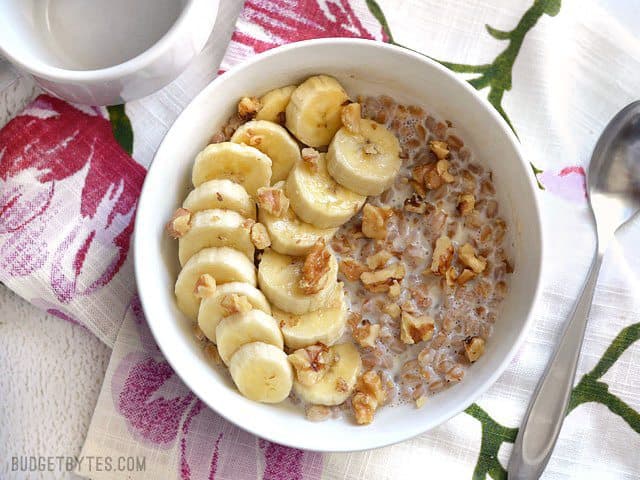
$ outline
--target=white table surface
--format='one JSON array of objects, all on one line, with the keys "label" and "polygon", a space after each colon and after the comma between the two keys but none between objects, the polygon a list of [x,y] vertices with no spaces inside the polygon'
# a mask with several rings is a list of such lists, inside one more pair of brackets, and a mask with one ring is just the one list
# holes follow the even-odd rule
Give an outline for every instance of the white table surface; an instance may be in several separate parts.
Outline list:
[{"label": "white table surface", "polygon": [[[111,351],[82,327],[55,318],[30,305],[4,287],[0,285],[0,453],[0,479],[24,478],[10,472],[10,457],[22,455],[73,456],[79,453],[87,430]],[[208,45],[196,61],[218,66],[223,55],[234,24],[243,2],[239,0],[221,0],[218,21]],[[28,77],[15,81],[16,74],[0,62],[0,127],[8,112],[16,112],[30,95],[33,85]],[[597,0],[633,32],[640,28],[640,3],[635,0]],[[29,478],[77,478],[72,473],[31,473]],[[182,90],[175,92],[175,102],[187,103]],[[164,89],[163,94],[173,94],[171,85]]]}]

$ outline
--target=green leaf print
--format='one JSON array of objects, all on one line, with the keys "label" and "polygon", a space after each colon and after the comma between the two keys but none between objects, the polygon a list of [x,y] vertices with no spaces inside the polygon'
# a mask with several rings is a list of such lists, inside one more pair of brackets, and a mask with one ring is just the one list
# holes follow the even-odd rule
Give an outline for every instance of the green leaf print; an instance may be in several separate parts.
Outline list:
[{"label": "green leaf print", "polygon": [[[513,30],[503,31],[486,25],[487,33],[497,40],[509,42],[507,46],[490,64],[464,64],[435,60],[457,73],[474,74],[478,75],[468,81],[478,90],[489,88],[488,99],[515,132],[514,128],[502,105],[504,93],[512,89],[512,70],[525,37],[543,15],[555,16],[560,12],[561,0],[535,0],[533,4],[523,15]],[[568,409],[567,415],[583,403],[596,402],[606,406],[611,412],[619,416],[636,432],[640,434],[640,413],[632,408],[617,396],[609,391],[609,386],[600,380],[629,347],[640,339],[640,322],[625,328],[618,334],[592,371],[584,375],[573,389]],[[498,453],[503,443],[514,443],[518,429],[504,426],[495,421],[488,413],[476,404],[473,404],[464,411],[481,423],[482,436],[479,455],[473,474],[473,480],[484,480],[488,476],[494,479],[507,480],[507,472],[498,460]],[[390,28],[382,10],[375,0],[367,0],[367,4],[372,13],[378,19],[391,44],[403,46],[394,41]],[[531,164],[532,171],[536,178],[543,171]],[[538,180],[539,189],[544,188]]]},{"label": "green leaf print", "polygon": [[131,156],[133,149],[133,132],[130,120],[126,114],[124,104],[112,106],[107,107],[109,118],[114,136],[116,140],[125,151]]}]

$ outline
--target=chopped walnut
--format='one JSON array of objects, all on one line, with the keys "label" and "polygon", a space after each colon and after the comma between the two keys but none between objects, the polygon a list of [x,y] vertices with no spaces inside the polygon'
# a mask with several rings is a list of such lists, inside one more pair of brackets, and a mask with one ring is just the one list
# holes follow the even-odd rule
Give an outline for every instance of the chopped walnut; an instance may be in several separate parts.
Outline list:
[{"label": "chopped walnut", "polygon": [[358,103],[351,103],[347,105],[342,107],[341,113],[341,117],[342,123],[345,127],[350,133],[356,134],[360,132],[361,110],[361,105]]},{"label": "chopped walnut", "polygon": [[353,337],[360,346],[365,347],[372,348],[375,346],[375,342],[379,334],[381,326],[378,324],[372,325],[368,320],[364,320],[362,323],[353,330]]},{"label": "chopped walnut", "polygon": [[212,296],[216,290],[216,281],[214,277],[209,274],[204,274],[199,277],[196,283],[194,289],[194,295],[199,298],[202,299]]},{"label": "chopped walnut", "polygon": [[312,172],[317,173],[319,169],[318,163],[320,155],[318,151],[313,148],[303,148],[301,152],[302,159],[304,163],[309,169]]},{"label": "chopped walnut", "polygon": [[438,174],[442,179],[446,183],[451,183],[455,181],[455,177],[448,171],[450,165],[447,160],[439,160],[436,164],[436,170]]},{"label": "chopped walnut", "polygon": [[217,132],[213,134],[209,141],[210,144],[214,144],[221,143],[225,141],[226,141],[226,137],[224,133],[221,131],[217,131]]},{"label": "chopped walnut", "polygon": [[247,297],[243,295],[233,294],[226,294],[222,299],[220,303],[223,310],[226,314],[228,316],[238,313],[245,313],[253,309],[253,306],[250,302]]},{"label": "chopped walnut", "polygon": [[469,361],[473,363],[474,362],[483,355],[485,348],[485,340],[480,337],[475,336],[473,337],[467,337],[464,341],[464,347],[466,356]]},{"label": "chopped walnut", "polygon": [[362,224],[362,231],[365,236],[369,238],[384,240],[386,237],[386,221],[393,213],[391,209],[380,208],[369,204],[366,204],[363,209]]},{"label": "chopped walnut", "polygon": [[319,381],[327,372],[333,361],[333,355],[326,345],[319,343],[295,351],[287,357],[294,368],[297,380],[302,384],[308,386],[313,385]]},{"label": "chopped walnut", "polygon": [[172,238],[177,239],[183,236],[190,230],[191,226],[191,214],[190,210],[183,208],[178,208],[174,213],[171,219],[166,225],[166,229],[168,233]]},{"label": "chopped walnut", "polygon": [[383,307],[382,306],[382,311],[390,316],[395,319],[399,317],[401,313],[401,310],[398,304],[394,302],[390,303],[385,303]]},{"label": "chopped walnut", "polygon": [[250,231],[252,228],[256,223],[256,221],[250,218],[245,218],[242,222],[242,227]]},{"label": "chopped walnut", "polygon": [[239,116],[244,120],[249,120],[255,117],[258,112],[262,107],[260,101],[255,97],[243,97],[238,104],[237,111]]},{"label": "chopped walnut", "polygon": [[427,400],[427,396],[425,395],[420,395],[415,401],[416,408],[420,409],[421,408],[424,406]]},{"label": "chopped walnut", "polygon": [[428,168],[425,172],[424,179],[424,186],[429,190],[436,190],[442,186],[443,180],[437,169],[437,163],[428,164]]},{"label": "chopped walnut", "polygon": [[368,285],[386,283],[390,286],[393,280],[402,280],[406,274],[406,270],[403,264],[399,262],[396,262],[384,268],[370,272],[364,272],[359,276],[363,284]]},{"label": "chopped walnut", "polygon": [[423,197],[426,195],[427,191],[423,183],[419,183],[414,180],[410,180],[409,182],[418,196]]},{"label": "chopped walnut", "polygon": [[367,424],[371,423],[375,412],[378,408],[386,399],[386,392],[383,387],[381,378],[379,374],[373,370],[369,370],[362,375],[358,380],[352,400],[352,408],[354,412],[356,423],[361,424]]},{"label": "chopped walnut", "polygon": [[466,216],[470,215],[473,211],[475,207],[475,198],[473,194],[465,193],[467,194],[462,194],[459,198],[457,208],[462,216]]},{"label": "chopped walnut", "polygon": [[220,365],[222,362],[217,347],[213,343],[209,343],[205,346],[204,350],[205,356],[216,365]]},{"label": "chopped walnut", "polygon": [[395,279],[389,287],[388,294],[389,297],[394,299],[399,297],[401,293],[401,290],[399,282]]},{"label": "chopped walnut", "polygon": [[453,287],[456,285],[456,281],[458,277],[458,274],[456,268],[452,266],[447,269],[447,270],[445,274],[446,283],[448,287]]},{"label": "chopped walnut", "polygon": [[407,198],[404,202],[404,208],[406,211],[415,213],[422,214],[426,213],[427,205],[423,197],[417,194],[413,194],[411,197]]},{"label": "chopped walnut", "polygon": [[257,249],[261,250],[265,249],[271,245],[271,241],[270,237],[266,228],[263,224],[259,223],[254,223],[251,227],[250,236],[252,242]]},{"label": "chopped walnut", "polygon": [[457,278],[457,282],[459,285],[463,285],[474,278],[476,275],[472,270],[465,268]]},{"label": "chopped walnut", "polygon": [[374,414],[378,406],[374,397],[362,392],[356,392],[352,398],[351,403],[355,418],[357,424],[361,425],[370,424],[373,420]]},{"label": "chopped walnut", "polygon": [[387,250],[383,249],[373,255],[369,256],[366,260],[367,266],[371,269],[376,269],[384,266],[393,256],[393,254]]},{"label": "chopped walnut", "polygon": [[343,393],[348,392],[349,388],[349,386],[345,379],[341,377],[337,377],[339,378],[336,381],[336,391]]},{"label": "chopped walnut", "polygon": [[339,269],[341,273],[343,273],[348,280],[353,281],[359,280],[361,274],[369,270],[365,265],[358,261],[354,259],[349,257],[345,257],[340,261],[339,265]]},{"label": "chopped walnut", "polygon": [[423,341],[429,340],[433,337],[435,326],[433,318],[427,315],[414,315],[406,311],[402,311],[401,330],[401,342],[408,344],[414,344]]},{"label": "chopped walnut", "polygon": [[430,141],[429,144],[430,150],[437,156],[438,160],[442,160],[446,158],[449,154],[449,150],[447,142],[443,141]]},{"label": "chopped walnut", "polygon": [[323,240],[319,240],[312,248],[307,255],[305,259],[299,284],[300,289],[306,294],[314,294],[319,292],[326,284],[328,279],[327,274],[330,268],[331,254]]},{"label": "chopped walnut", "polygon": [[476,273],[481,273],[486,267],[486,260],[482,257],[477,257],[474,249],[471,245],[467,243],[460,248],[458,252],[458,256],[463,263],[470,268]]},{"label": "chopped walnut", "polygon": [[453,255],[453,246],[448,236],[441,236],[436,241],[432,259],[431,272],[437,275],[441,275],[445,274],[451,263]]},{"label": "chopped walnut", "polygon": [[256,198],[258,207],[277,217],[281,217],[288,210],[290,203],[283,190],[279,188],[269,187],[262,187],[258,189]]}]

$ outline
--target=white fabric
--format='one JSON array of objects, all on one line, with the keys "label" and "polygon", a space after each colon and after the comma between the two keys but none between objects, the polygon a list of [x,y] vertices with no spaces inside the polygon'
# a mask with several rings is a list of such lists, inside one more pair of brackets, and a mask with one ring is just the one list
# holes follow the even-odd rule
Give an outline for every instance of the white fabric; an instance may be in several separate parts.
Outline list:
[{"label": "white fabric", "polygon": [[[513,90],[506,93],[504,104],[533,164],[548,171],[572,164],[586,165],[595,141],[610,116],[640,94],[640,45],[636,35],[640,22],[633,4],[618,20],[593,2],[565,1],[557,17],[544,16],[526,38],[513,72]],[[42,316],[27,324],[20,323],[15,297],[3,295],[1,330],[0,370],[7,383],[0,383],[0,450],[9,454],[59,454],[51,445],[60,445],[61,452],[79,452],[88,413],[96,399],[95,390],[105,366],[105,350],[78,327]],[[527,340],[511,367],[478,403],[505,426],[516,426],[548,356],[577,295],[590,262],[594,236],[583,203],[568,202],[547,192],[541,192],[546,246],[545,292],[536,310],[536,321]],[[484,23],[509,30],[523,13],[509,0],[482,2],[404,0],[381,2],[396,41],[444,60],[476,64],[492,61],[505,45],[485,34]],[[470,478],[476,460],[480,438],[480,423],[463,414],[431,432],[396,446],[370,452],[324,456],[325,478],[408,478],[426,474],[454,478]],[[640,436],[601,404],[583,404],[567,418],[558,444],[543,478],[635,479],[640,471]],[[622,234],[607,254],[599,283],[577,378],[592,369],[614,337],[624,326],[640,321],[640,255],[637,250],[640,228],[637,222]],[[195,65],[171,86],[127,107],[136,135],[134,157],[148,159],[178,112],[209,80],[222,56],[240,2],[223,1],[215,38]],[[633,409],[640,410],[640,344],[631,345],[602,380]],[[49,376],[53,364],[67,370],[82,363],[75,382]],[[48,349],[50,364],[38,356],[42,344],[68,346]],[[452,24],[450,12],[463,12],[469,22]],[[0,465],[1,478],[23,478],[8,471],[6,462]],[[21,374],[30,376],[26,389],[17,388]],[[511,444],[505,444],[499,454],[504,466]],[[431,26],[427,36],[421,26],[427,22]],[[25,397],[32,397],[34,403],[25,402]],[[31,329],[41,329],[35,336]]]}]

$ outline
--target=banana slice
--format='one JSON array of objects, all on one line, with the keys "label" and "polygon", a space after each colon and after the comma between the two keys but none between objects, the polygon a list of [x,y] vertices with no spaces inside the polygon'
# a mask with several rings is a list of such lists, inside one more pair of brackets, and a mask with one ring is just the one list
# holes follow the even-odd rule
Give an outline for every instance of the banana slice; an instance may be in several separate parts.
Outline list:
[{"label": "banana slice", "polygon": [[237,250],[227,247],[215,247],[202,250],[191,257],[183,267],[178,276],[174,289],[179,309],[192,320],[196,319],[198,314],[200,299],[194,292],[195,286],[201,275],[206,274],[212,275],[218,284],[233,282],[245,282],[253,286],[257,285],[255,265],[244,254]]},{"label": "banana slice", "polygon": [[273,122],[262,120],[248,122],[240,126],[231,138],[231,142],[249,145],[259,150],[268,156],[272,162],[272,171],[271,184],[286,179],[289,172],[294,164],[301,159],[300,149],[297,143],[291,136],[285,128]]},{"label": "banana slice", "polygon": [[286,126],[301,142],[309,146],[316,147],[328,145],[335,134],[341,126],[341,107],[348,99],[348,95],[340,84],[335,78],[324,75],[317,75],[309,78],[299,86],[293,93],[286,109]]},{"label": "banana slice", "polygon": [[243,186],[250,195],[254,196],[259,188],[270,185],[272,172],[271,167],[272,162],[268,157],[257,149],[247,145],[228,142],[223,142],[209,145],[196,156],[192,174],[192,183],[196,187],[212,179],[230,179]]},{"label": "banana slice", "polygon": [[304,385],[296,380],[294,380],[293,389],[296,395],[302,400],[308,403],[313,404],[330,406],[342,404],[351,394],[354,388],[359,374],[362,367],[361,359],[357,349],[352,343],[345,343],[331,346],[330,350],[337,355],[338,360],[328,368],[328,371],[322,376],[318,382],[311,385]]},{"label": "banana slice", "polygon": [[328,173],[325,154],[318,154],[314,168],[302,161],[298,161],[290,172],[286,183],[285,192],[291,203],[291,207],[300,219],[319,228],[328,228],[341,226],[357,213],[364,204],[366,197],[353,192],[336,183]]},{"label": "banana slice", "polygon": [[[259,222],[265,225],[271,239],[272,247],[275,251],[285,255],[301,256],[306,254],[319,240],[324,240],[327,244],[338,228],[321,229],[300,220],[290,207],[281,217],[277,217],[262,209],[258,212]],[[273,187],[278,188],[284,188],[286,182],[279,182]]]},{"label": "banana slice", "polygon": [[318,343],[322,343],[326,345],[331,345],[338,341],[345,330],[347,315],[347,308],[344,298],[343,283],[338,283],[333,294],[333,299],[329,301],[326,307],[319,310],[301,315],[294,315],[274,308],[272,314],[280,326],[286,347],[294,350]]},{"label": "banana slice", "polygon": [[182,207],[187,209],[194,213],[201,210],[220,209],[232,210],[247,218],[256,219],[256,208],[255,203],[244,188],[240,185],[228,179],[216,179],[203,183],[199,186],[190,192],[184,201]]},{"label": "banana slice", "polygon": [[327,168],[330,175],[340,184],[348,189],[361,195],[378,195],[391,186],[401,167],[400,150],[398,139],[383,125],[369,119],[359,119],[356,132],[350,131],[347,127],[343,127],[337,132],[330,145],[327,154]]},{"label": "banana slice", "polygon": [[325,285],[319,292],[311,294],[307,294],[299,287],[299,283],[305,258],[282,255],[271,249],[267,249],[263,253],[258,270],[258,280],[260,288],[270,302],[276,307],[286,312],[300,315],[309,312],[318,310],[324,306],[334,291],[337,279],[337,260],[331,255],[330,265]]},{"label": "banana slice", "polygon": [[184,265],[196,252],[209,247],[231,247],[241,251],[253,262],[255,249],[250,237],[250,226],[242,215],[234,211],[214,209],[215,210],[205,210],[197,212],[191,216],[191,228],[179,240],[178,252],[180,264]]},{"label": "banana slice", "polygon": [[216,328],[218,324],[224,317],[228,316],[226,310],[222,305],[223,299],[228,295],[234,294],[246,297],[254,309],[258,309],[270,315],[271,313],[271,308],[267,300],[261,291],[254,287],[246,283],[236,282],[232,282],[218,286],[212,296],[204,298],[200,304],[198,315],[198,324],[200,328],[210,341],[216,344]]},{"label": "banana slice", "polygon": [[259,99],[262,107],[258,112],[256,118],[258,120],[265,120],[277,123],[281,123],[281,114],[284,114],[292,94],[297,89],[296,85],[287,86],[275,89],[268,92]]},{"label": "banana slice", "polygon": [[282,350],[272,345],[260,342],[247,343],[239,348],[231,358],[229,364],[229,370],[233,380],[241,394],[252,400],[267,403],[277,403],[287,398],[291,390],[293,381],[293,372],[286,355]]},{"label": "banana slice", "polygon": [[260,310],[254,309],[244,313],[239,313],[225,317],[218,324],[216,328],[216,334],[217,346],[219,354],[224,363],[228,365],[230,359],[235,352],[243,345],[254,342],[261,342],[269,344],[281,349],[283,348],[283,338],[277,323],[273,317]]}]

